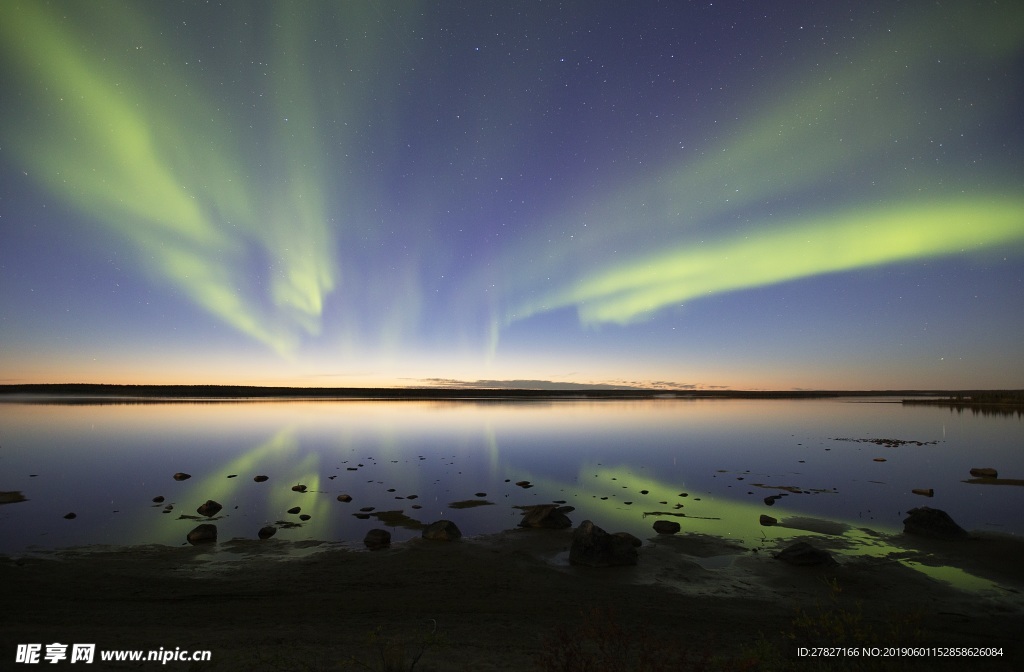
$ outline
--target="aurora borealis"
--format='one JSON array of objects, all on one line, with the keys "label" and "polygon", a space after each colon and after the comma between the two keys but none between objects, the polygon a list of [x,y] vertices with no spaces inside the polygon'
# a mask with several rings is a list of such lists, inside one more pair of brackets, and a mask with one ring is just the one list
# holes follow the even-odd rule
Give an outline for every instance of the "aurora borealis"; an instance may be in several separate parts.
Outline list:
[{"label": "aurora borealis", "polygon": [[10,0],[0,24],[0,377],[4,383],[75,382],[351,386],[521,383],[755,389],[1018,388],[1024,385],[1024,136],[1024,7],[1013,2],[893,3],[481,2],[51,2]]}]

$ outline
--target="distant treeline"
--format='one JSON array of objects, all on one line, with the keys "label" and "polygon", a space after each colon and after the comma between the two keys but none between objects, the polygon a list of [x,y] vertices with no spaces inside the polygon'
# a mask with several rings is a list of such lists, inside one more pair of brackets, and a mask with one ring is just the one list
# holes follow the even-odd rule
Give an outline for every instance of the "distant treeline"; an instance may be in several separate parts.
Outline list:
[{"label": "distant treeline", "polygon": [[958,411],[969,410],[975,414],[1008,416],[1013,415],[1024,416],[1024,390],[984,390],[982,391],[962,391],[941,396],[936,398],[918,399],[904,399],[903,404],[942,406]]},{"label": "distant treeline", "polygon": [[823,390],[768,391],[610,388],[518,389],[442,387],[416,388],[322,388],[213,385],[115,385],[93,384],[26,384],[22,385],[0,385],[0,395],[112,399],[116,398],[137,399],[377,399],[385,400],[422,399],[641,399],[668,398],[697,399],[719,398],[756,399],[808,399],[846,397],[931,397],[923,403],[963,403],[1024,404],[1024,390],[1006,391],[942,391],[896,390],[861,391]]},{"label": "distant treeline", "polygon": [[961,391],[942,394],[936,398],[926,399],[910,399],[904,401],[907,403],[946,403],[980,405],[1024,405],[1024,390],[982,390],[978,391]]},{"label": "distant treeline", "polygon": [[119,385],[97,384],[27,384],[23,385],[0,385],[0,395],[156,399],[380,399],[510,398],[587,397],[602,398],[650,398],[662,392],[645,390],[585,389],[563,390],[523,389],[416,388],[339,388],[219,385]]}]

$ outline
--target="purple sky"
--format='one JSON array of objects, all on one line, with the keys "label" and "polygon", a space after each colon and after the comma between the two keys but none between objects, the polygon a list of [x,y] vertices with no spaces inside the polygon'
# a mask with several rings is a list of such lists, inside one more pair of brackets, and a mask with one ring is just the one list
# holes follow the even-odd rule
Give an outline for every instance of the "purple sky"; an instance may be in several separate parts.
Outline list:
[{"label": "purple sky", "polygon": [[1019,111],[1024,105],[1024,7],[1018,3],[359,2],[97,3],[6,2],[0,45],[0,382],[218,383],[330,386],[609,384],[689,388],[1024,388],[1024,165]]}]

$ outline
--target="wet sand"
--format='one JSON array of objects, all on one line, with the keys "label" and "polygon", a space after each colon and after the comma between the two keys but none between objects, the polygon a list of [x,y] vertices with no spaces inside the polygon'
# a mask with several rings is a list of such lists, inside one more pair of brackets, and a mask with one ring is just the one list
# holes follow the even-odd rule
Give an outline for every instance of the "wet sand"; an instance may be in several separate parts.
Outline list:
[{"label": "wet sand", "polygon": [[[746,549],[723,539],[687,533],[646,539],[636,567],[588,568],[570,566],[566,560],[573,530],[516,530],[452,542],[416,540],[379,551],[356,551],[325,543],[239,540],[203,547],[91,548],[0,560],[4,608],[0,617],[0,655],[10,663],[18,643],[95,643],[99,649],[169,649],[211,650],[210,663],[93,663],[88,669],[289,670],[385,669],[378,654],[404,658],[403,670],[422,649],[415,671],[550,669],[573,643],[613,642],[638,664],[641,648],[666,669],[676,669],[674,655],[713,656],[719,669],[845,669],[837,666],[814,668],[796,655],[798,646],[874,646],[1003,647],[1003,657],[974,660],[932,657],[894,660],[891,669],[1021,669],[1024,655],[1019,633],[1024,632],[1024,544],[1016,537],[979,536],[958,543],[903,538],[899,558],[838,557],[840,564],[829,567],[793,567],[773,558],[772,548]],[[899,560],[960,567],[996,585],[985,593],[963,592],[903,565]],[[807,540],[822,549],[844,540],[809,534]],[[838,614],[846,625],[833,625]]]}]

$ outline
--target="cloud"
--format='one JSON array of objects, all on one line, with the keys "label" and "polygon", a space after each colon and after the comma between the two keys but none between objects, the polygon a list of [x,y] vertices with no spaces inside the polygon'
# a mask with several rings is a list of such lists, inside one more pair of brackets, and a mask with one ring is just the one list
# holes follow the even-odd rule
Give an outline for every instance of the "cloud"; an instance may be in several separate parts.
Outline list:
[{"label": "cloud", "polygon": [[635,381],[631,382],[620,381],[600,383],[582,383],[561,381],[528,379],[504,380],[490,380],[480,379],[473,381],[445,378],[425,378],[417,380],[422,386],[464,389],[504,389],[513,390],[518,389],[541,390],[638,390],[688,390],[697,389],[697,386],[690,384],[681,384],[665,381],[639,382]]}]

